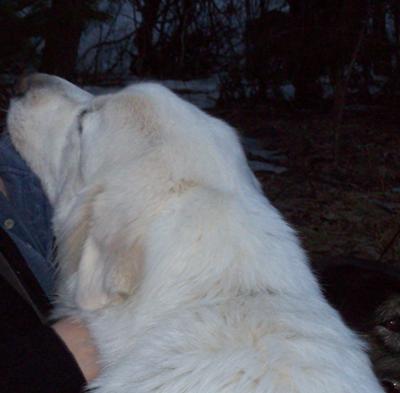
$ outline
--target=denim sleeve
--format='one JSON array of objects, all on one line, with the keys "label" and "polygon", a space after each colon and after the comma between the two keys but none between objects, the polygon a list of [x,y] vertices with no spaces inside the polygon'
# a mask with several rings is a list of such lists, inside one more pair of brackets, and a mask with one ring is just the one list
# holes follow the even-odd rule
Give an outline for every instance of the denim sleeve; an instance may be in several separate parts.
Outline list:
[{"label": "denim sleeve", "polygon": [[52,209],[43,191],[39,180],[32,172],[13,146],[8,134],[2,134],[0,138],[0,176],[3,180],[7,189],[8,199],[0,193],[0,225],[14,241],[40,284],[48,296],[51,296],[54,286],[54,276],[55,268],[53,262],[53,234],[51,226]]}]

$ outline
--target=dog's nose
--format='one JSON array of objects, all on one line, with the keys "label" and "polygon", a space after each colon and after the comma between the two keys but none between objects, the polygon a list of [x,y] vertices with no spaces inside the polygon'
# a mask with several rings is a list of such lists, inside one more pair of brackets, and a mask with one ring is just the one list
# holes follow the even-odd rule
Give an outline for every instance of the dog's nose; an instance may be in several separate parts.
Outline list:
[{"label": "dog's nose", "polygon": [[53,77],[49,75],[41,73],[32,73],[26,74],[21,76],[17,82],[14,87],[14,97],[23,97],[27,92],[33,88],[44,88],[49,86],[54,83]]},{"label": "dog's nose", "polygon": [[20,77],[16,83],[14,87],[13,94],[14,97],[18,98],[23,97],[30,88],[32,83],[31,84],[32,76],[35,74],[25,74]]}]

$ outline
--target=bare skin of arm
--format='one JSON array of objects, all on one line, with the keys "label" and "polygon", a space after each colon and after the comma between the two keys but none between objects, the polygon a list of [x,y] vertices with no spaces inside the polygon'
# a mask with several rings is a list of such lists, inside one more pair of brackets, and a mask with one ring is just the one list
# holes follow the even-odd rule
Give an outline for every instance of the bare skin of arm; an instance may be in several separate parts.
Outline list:
[{"label": "bare skin of arm", "polygon": [[4,182],[3,181],[0,176],[0,193],[3,193],[7,198],[7,194]]},{"label": "bare skin of arm", "polygon": [[80,321],[71,319],[63,319],[52,325],[53,330],[59,335],[73,355],[83,374],[86,380],[89,382],[95,378],[99,374],[98,355],[96,349],[90,336],[89,330]]},{"label": "bare skin of arm", "polygon": [[[86,326],[78,320],[68,319],[62,319],[51,326],[57,334],[64,342],[74,357],[84,376],[88,382],[89,382],[97,376],[99,371],[98,360],[98,354]],[[7,197],[6,187],[0,176],[0,193],[3,193]]]}]

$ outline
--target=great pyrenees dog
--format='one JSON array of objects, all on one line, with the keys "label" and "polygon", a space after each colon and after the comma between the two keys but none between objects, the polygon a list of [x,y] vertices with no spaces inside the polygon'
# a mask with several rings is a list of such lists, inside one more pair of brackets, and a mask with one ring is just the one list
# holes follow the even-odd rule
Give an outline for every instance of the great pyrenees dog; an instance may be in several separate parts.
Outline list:
[{"label": "great pyrenees dog", "polygon": [[363,344],[325,300],[294,232],[264,195],[248,165],[236,132],[227,124],[205,113],[157,83],[138,83],[110,95],[94,96],[58,77],[35,73],[19,83],[19,96],[13,99],[8,115],[8,129],[16,147],[40,179],[55,212],[53,223],[58,245],[59,266],[57,310],[58,316],[78,316],[88,324],[101,352],[102,373],[89,387],[100,393],[374,393],[383,392],[373,373]]}]

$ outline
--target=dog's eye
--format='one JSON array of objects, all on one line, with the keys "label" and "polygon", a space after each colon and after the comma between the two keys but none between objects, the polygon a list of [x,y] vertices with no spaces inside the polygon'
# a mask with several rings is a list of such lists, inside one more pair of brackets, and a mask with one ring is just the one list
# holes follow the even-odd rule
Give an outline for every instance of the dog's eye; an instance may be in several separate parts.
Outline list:
[{"label": "dog's eye", "polygon": [[82,134],[83,130],[83,120],[84,116],[90,111],[87,109],[85,109],[81,111],[78,116],[78,130],[79,134]]},{"label": "dog's eye", "polygon": [[397,317],[384,322],[383,325],[385,328],[393,332],[398,333],[400,332],[400,317]]},{"label": "dog's eye", "polygon": [[383,380],[382,383],[383,387],[384,387],[386,392],[389,393],[396,393],[400,392],[400,383],[399,383],[396,381],[387,380]]}]

